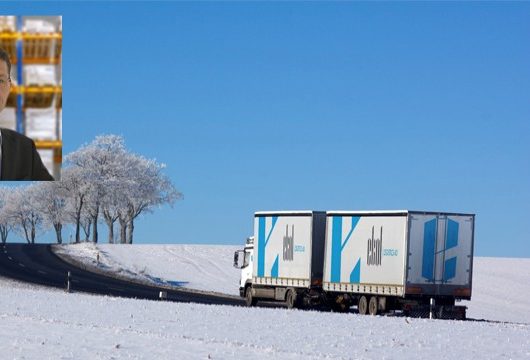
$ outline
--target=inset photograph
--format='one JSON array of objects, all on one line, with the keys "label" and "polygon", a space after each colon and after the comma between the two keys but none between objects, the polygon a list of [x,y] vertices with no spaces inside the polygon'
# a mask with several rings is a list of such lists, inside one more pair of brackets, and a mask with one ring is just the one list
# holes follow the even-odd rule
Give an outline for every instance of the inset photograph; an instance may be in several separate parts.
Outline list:
[{"label": "inset photograph", "polygon": [[0,16],[0,181],[45,181],[60,180],[62,159],[62,16]]}]

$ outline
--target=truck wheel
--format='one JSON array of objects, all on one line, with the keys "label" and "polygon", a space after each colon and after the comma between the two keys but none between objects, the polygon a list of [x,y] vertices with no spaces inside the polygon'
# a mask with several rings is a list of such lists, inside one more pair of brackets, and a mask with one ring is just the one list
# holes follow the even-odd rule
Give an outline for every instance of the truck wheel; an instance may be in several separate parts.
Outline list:
[{"label": "truck wheel", "polygon": [[371,296],[370,299],[368,306],[368,310],[370,315],[377,315],[378,311],[378,300],[376,296]]},{"label": "truck wheel", "polygon": [[368,314],[367,313],[368,307],[368,302],[366,297],[365,296],[361,296],[358,303],[358,308],[359,314],[364,315]]},{"label": "truck wheel", "polygon": [[252,290],[250,286],[248,287],[247,287],[245,295],[245,302],[247,306],[252,307],[250,306],[255,306],[257,302],[257,298],[256,300],[252,295]]},{"label": "truck wheel", "polygon": [[297,307],[297,296],[296,291],[292,290],[289,290],[286,297],[286,304],[289,310]]},{"label": "truck wheel", "polygon": [[344,313],[349,311],[349,304],[345,303],[334,303],[332,306],[332,311],[337,312]]},{"label": "truck wheel", "polygon": [[344,294],[343,294],[329,300],[331,304],[331,307],[332,311],[337,312],[349,312],[349,310],[352,304],[351,303],[351,299],[348,295]]}]

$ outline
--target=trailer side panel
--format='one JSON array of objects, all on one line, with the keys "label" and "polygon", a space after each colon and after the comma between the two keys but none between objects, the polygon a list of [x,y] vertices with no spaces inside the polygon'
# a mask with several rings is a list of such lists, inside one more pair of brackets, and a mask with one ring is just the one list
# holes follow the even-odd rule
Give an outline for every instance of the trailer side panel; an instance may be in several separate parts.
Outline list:
[{"label": "trailer side panel", "polygon": [[326,247],[323,289],[328,291],[361,293],[367,293],[400,296],[404,293],[404,271],[407,219],[406,213],[398,214],[366,214],[353,212],[348,214],[341,214],[327,213]]},{"label": "trailer side panel", "polygon": [[260,285],[302,287],[308,288],[311,284],[312,274],[311,269],[313,244],[312,235],[315,228],[320,229],[317,225],[313,226],[313,212],[294,214],[256,214],[254,227],[255,231],[255,241],[253,271],[253,284]]}]

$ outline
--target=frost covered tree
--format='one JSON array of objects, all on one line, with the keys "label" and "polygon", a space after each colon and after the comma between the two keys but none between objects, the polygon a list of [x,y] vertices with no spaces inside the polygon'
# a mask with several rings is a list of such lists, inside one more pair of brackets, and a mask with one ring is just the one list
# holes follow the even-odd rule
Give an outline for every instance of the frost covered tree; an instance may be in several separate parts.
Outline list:
[{"label": "frost covered tree", "polygon": [[[118,180],[122,178],[123,168],[122,158],[126,155],[126,151],[123,137],[114,135],[102,135],[97,137],[94,141],[81,147],[81,148],[66,156],[65,161],[66,165],[79,169],[84,175],[85,187],[84,210],[92,225],[93,242],[98,243],[98,230],[99,214],[103,211],[107,225],[109,225],[109,220],[113,218],[109,210],[105,216],[105,207],[108,197],[112,198]],[[89,229],[88,225],[85,224],[84,228]]]},{"label": "frost covered tree", "polygon": [[155,207],[167,204],[171,205],[183,195],[174,188],[170,180],[163,172],[165,165],[127,151],[122,136],[102,135],[65,157],[61,182],[40,183],[18,188],[0,189],[0,234],[4,243],[10,230],[14,229],[25,237],[28,243],[34,243],[37,232],[42,228],[54,228],[58,244],[63,243],[62,230],[64,225],[73,224],[75,228],[75,243],[80,242],[82,230],[87,241],[92,234],[92,242],[98,242],[98,224],[102,216],[109,229],[109,244],[114,242],[114,226],[117,220],[120,225],[120,243],[133,243],[134,221],[139,215],[153,211]]},{"label": "frost covered tree", "polygon": [[120,217],[120,210],[125,200],[125,197],[122,185],[123,180],[117,179],[107,184],[109,190],[107,194],[103,200],[101,205],[103,213],[103,218],[108,228],[108,238],[109,244],[113,244],[115,238],[114,229],[114,225]]},{"label": "frost covered tree", "polygon": [[80,226],[83,231],[85,235],[85,237],[84,241],[88,243],[91,233],[91,231],[93,223],[93,214],[90,209],[86,206],[82,209],[80,221]]},{"label": "frost covered tree", "polygon": [[74,224],[76,230],[75,237],[75,242],[80,243],[80,238],[81,216],[86,197],[89,184],[86,180],[87,176],[86,172],[84,169],[76,167],[71,167],[63,169],[61,178],[60,187],[67,193],[66,215],[70,221]]},{"label": "frost covered tree", "polygon": [[39,211],[34,204],[37,198],[37,189],[35,184],[28,186],[14,189],[9,199],[9,203],[5,206],[9,217],[13,220],[15,225],[14,229],[23,236],[24,236],[28,244],[34,244],[37,232],[42,228],[43,220],[42,214]]},{"label": "frost covered tree", "polygon": [[13,228],[14,224],[13,218],[9,212],[9,208],[6,206],[11,202],[10,198],[13,192],[11,188],[1,187],[0,190],[0,234],[2,243],[6,243],[8,235]]},{"label": "frost covered tree", "polygon": [[62,244],[62,228],[68,221],[67,214],[68,216],[68,194],[67,192],[60,182],[41,182],[36,185],[35,192],[35,200],[34,205],[41,214],[43,218],[43,224],[45,228],[53,228],[56,234],[56,239],[58,244]]},{"label": "frost covered tree", "polygon": [[116,185],[109,185],[116,190],[115,191],[109,191],[107,195],[102,202],[102,211],[104,220],[108,227],[108,243],[114,243],[114,223],[118,220],[119,216],[120,204],[120,200],[121,194],[117,190],[120,187]]},{"label": "frost covered tree", "polygon": [[67,156],[65,160],[66,166],[77,169],[82,174],[85,185],[84,189],[83,208],[79,211],[85,211],[92,219],[92,227],[93,241],[97,243],[97,226],[99,219],[99,214],[103,213],[103,218],[109,229],[109,243],[113,243],[114,235],[114,223],[119,220],[120,228],[120,243],[133,243],[134,220],[141,214],[151,211],[154,207],[164,204],[172,204],[182,196],[174,187],[169,179],[162,172],[164,165],[127,151],[122,137],[114,135],[103,135],[97,137],[94,141],[84,146]]},{"label": "frost covered tree", "polygon": [[133,154],[128,154],[125,161],[128,181],[123,181],[121,189],[121,196],[118,196],[118,200],[121,205],[118,213],[118,217],[120,224],[120,243],[133,244],[134,221],[140,214],[152,211],[156,207],[165,204],[171,205],[177,200],[182,198],[182,194],[175,189],[170,180],[162,171],[166,165],[157,163],[156,160],[146,158]]}]

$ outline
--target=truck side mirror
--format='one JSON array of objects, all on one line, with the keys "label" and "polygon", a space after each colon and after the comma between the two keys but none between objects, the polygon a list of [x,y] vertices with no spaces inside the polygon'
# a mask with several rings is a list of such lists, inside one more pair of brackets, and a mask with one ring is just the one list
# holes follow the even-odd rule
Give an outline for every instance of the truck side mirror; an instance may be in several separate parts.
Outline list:
[{"label": "truck side mirror", "polygon": [[238,268],[238,261],[239,255],[237,250],[234,254],[233,266],[236,268]]},{"label": "truck side mirror", "polygon": [[[244,250],[239,250],[234,253],[234,261],[233,266],[236,268],[240,269],[244,267],[245,266],[244,261]],[[241,256],[240,254],[241,252]]]}]

